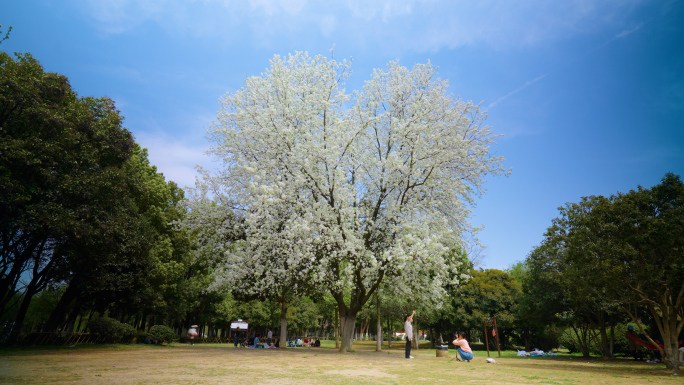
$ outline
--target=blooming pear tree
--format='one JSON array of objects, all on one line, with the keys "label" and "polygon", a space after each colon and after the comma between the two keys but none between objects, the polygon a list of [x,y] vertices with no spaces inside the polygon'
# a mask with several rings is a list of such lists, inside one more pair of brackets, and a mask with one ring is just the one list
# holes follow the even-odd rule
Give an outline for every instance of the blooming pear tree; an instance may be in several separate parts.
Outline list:
[{"label": "blooming pear tree", "polygon": [[244,218],[245,238],[237,245],[224,247],[222,279],[226,282],[238,281],[244,266],[264,270],[272,279],[260,279],[251,283],[254,291],[268,292],[278,286],[278,280],[297,281],[331,293],[337,304],[341,318],[342,352],[351,348],[356,315],[384,280],[438,294],[446,284],[458,284],[461,262],[446,257],[450,249],[460,246],[463,233],[473,230],[467,221],[474,198],[483,192],[484,175],[509,173],[502,166],[503,158],[491,154],[489,148],[495,137],[483,123],[486,116],[471,102],[465,102],[448,95],[448,82],[438,79],[432,64],[417,64],[410,70],[391,61],[385,70],[375,70],[361,91],[347,94],[343,84],[350,74],[350,63],[299,52],[287,57],[274,56],[266,73],[247,79],[243,88],[224,97],[217,121],[209,131],[213,142],[210,152],[224,162],[216,173],[204,172],[203,183],[212,186],[214,196],[230,203],[232,211]]},{"label": "blooming pear tree", "polygon": [[[278,231],[283,222],[272,217],[268,218],[249,217],[258,221],[250,226],[246,225],[244,215],[236,215],[233,211],[230,200],[220,194],[220,190],[213,185],[210,177],[197,182],[196,189],[190,189],[190,199],[185,201],[188,214],[183,221],[176,222],[176,226],[192,231],[195,240],[195,255],[213,270],[214,281],[209,290],[229,292],[244,299],[268,299],[281,304],[280,321],[280,341],[287,341],[287,318],[288,302],[297,297],[306,294],[312,295],[320,292],[307,283],[312,281],[307,277],[307,271],[294,271],[289,265],[288,259],[279,257],[286,256],[299,246],[296,242],[275,244],[264,238],[263,243],[257,239],[261,234]],[[284,218],[289,214],[282,209],[275,217]],[[254,232],[253,228],[259,228],[260,232]]]}]

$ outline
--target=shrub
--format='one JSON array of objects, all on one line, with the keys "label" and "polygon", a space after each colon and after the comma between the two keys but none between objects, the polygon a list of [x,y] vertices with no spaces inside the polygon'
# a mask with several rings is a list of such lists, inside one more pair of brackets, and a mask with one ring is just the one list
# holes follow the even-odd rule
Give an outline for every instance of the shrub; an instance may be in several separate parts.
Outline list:
[{"label": "shrub", "polygon": [[[613,354],[629,354],[628,340],[625,334],[627,330],[627,324],[619,324],[615,326],[614,337]],[[581,351],[576,336],[569,327],[561,336],[560,341],[563,346],[568,349],[570,353],[579,352]],[[590,354],[601,355],[599,341],[594,340],[594,338],[590,338],[589,345]],[[608,336],[610,339],[610,332],[608,329]]]},{"label": "shrub", "polygon": [[151,339],[156,340],[158,344],[169,343],[173,340],[176,336],[175,332],[170,328],[164,325],[156,325],[151,327],[149,333]]},{"label": "shrub", "polygon": [[145,343],[145,342],[150,340],[150,338],[149,333],[148,333],[144,331],[138,331],[136,337],[138,343]]},{"label": "shrub", "polygon": [[568,349],[569,353],[576,353],[581,351],[578,341],[571,328],[567,328],[561,335],[559,340],[562,347]]},{"label": "shrub", "polygon": [[[628,339],[625,334],[628,329],[628,324],[619,324],[615,326],[614,339],[614,348],[613,350],[614,354],[621,353],[626,355],[630,354],[629,348],[629,344]],[[638,331],[637,327],[635,325],[634,328]]]},{"label": "shrub", "polygon": [[121,332],[121,337],[120,342],[125,343],[131,343],[133,339],[137,336],[137,330],[132,326],[127,324],[119,323],[119,325]]},{"label": "shrub", "polygon": [[93,320],[87,325],[90,332],[99,336],[100,342],[107,343],[116,343],[120,342],[129,343],[136,336],[136,332],[135,328],[127,324],[123,324],[116,320],[108,317],[100,317]]},{"label": "shrub", "polygon": [[541,333],[532,336],[531,340],[531,344],[533,348],[537,348],[546,351],[550,351],[557,348],[561,345],[560,338],[562,330],[552,327],[548,327]]}]

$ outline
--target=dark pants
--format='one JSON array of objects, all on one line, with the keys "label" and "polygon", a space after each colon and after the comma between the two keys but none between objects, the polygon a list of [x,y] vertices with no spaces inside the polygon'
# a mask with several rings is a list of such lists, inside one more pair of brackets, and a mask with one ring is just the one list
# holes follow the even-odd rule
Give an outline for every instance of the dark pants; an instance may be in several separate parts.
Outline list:
[{"label": "dark pants", "polygon": [[406,342],[405,354],[405,358],[410,358],[411,354],[411,340],[407,339]]}]

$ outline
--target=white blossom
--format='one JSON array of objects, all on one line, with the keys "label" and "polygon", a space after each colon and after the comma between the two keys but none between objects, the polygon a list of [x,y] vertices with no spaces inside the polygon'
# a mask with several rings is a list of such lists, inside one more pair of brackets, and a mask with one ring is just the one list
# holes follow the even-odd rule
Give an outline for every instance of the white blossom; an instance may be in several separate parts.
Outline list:
[{"label": "white blossom", "polygon": [[[482,185],[486,174],[508,174],[501,166],[503,158],[491,155],[489,148],[495,137],[483,122],[486,117],[473,102],[456,99],[448,93],[448,83],[436,77],[436,69],[429,63],[416,65],[410,70],[393,61],[383,70],[375,70],[361,91],[347,94],[343,83],[350,73],[350,64],[299,52],[287,57],[274,56],[266,73],[247,79],[242,89],[221,99],[222,107],[210,133],[213,145],[209,152],[223,161],[223,168],[215,173],[203,172],[199,187],[211,192],[222,204],[193,203],[209,209],[224,210],[228,207],[244,220],[244,240],[236,244],[216,242],[215,249],[228,251],[222,265],[222,278],[235,285],[244,269],[264,269],[272,279],[261,279],[250,283],[254,292],[268,291],[293,277],[304,279],[339,298],[345,293],[351,293],[344,310],[353,318],[382,280],[399,277],[415,290],[420,289],[432,296],[439,296],[450,277],[461,277],[458,264],[445,259],[448,250],[460,245],[462,234],[472,230],[467,220],[475,198],[484,191]],[[207,214],[221,217],[221,212]]]}]

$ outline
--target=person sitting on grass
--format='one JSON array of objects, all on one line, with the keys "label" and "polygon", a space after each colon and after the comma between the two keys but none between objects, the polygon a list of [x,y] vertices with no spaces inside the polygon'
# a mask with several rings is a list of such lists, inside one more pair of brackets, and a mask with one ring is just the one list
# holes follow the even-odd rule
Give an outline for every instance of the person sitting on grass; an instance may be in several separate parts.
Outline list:
[{"label": "person sitting on grass", "polygon": [[471,349],[462,332],[456,333],[456,339],[452,343],[459,348],[456,348],[460,356],[461,361],[468,362],[474,358],[473,354]]},{"label": "person sitting on grass", "polygon": [[315,342],[313,344],[314,347],[320,347],[321,345],[320,346],[320,342],[319,338],[316,338]]}]

